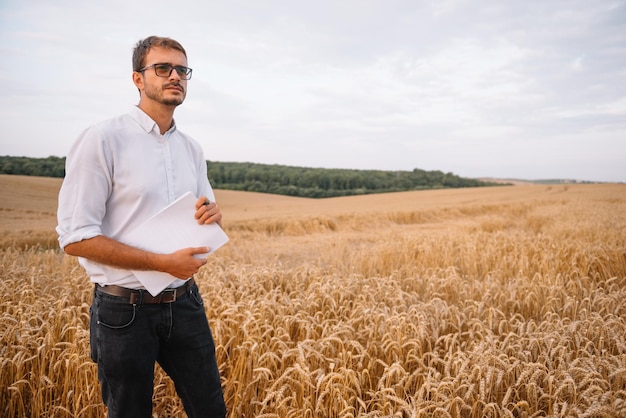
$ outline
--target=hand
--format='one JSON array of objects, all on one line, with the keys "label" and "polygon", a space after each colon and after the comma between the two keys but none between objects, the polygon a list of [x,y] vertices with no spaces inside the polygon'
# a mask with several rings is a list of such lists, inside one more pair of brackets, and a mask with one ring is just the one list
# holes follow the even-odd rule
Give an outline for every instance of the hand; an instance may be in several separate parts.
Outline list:
[{"label": "hand", "polygon": [[195,219],[197,219],[199,224],[205,224],[216,223],[221,226],[222,215],[220,209],[215,202],[211,202],[209,199],[202,195],[197,201],[195,206],[196,210],[195,215]]},{"label": "hand", "polygon": [[207,260],[206,258],[198,258],[194,256],[197,254],[205,254],[211,250],[207,247],[192,247],[182,249],[170,254],[165,255],[163,269],[161,270],[180,279],[186,279],[194,275],[198,272],[199,268],[206,264]]}]

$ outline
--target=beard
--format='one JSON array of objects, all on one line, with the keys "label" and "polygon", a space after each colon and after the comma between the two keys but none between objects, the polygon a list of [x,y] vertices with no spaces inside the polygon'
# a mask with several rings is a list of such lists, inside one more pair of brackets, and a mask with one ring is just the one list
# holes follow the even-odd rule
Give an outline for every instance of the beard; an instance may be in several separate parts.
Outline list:
[{"label": "beard", "polygon": [[[146,85],[144,92],[147,98],[167,106],[177,106],[183,103],[186,96],[186,91],[183,86],[178,83],[168,83],[161,86],[150,85]],[[173,86],[179,86],[182,90],[182,96],[179,95],[171,96],[168,94],[169,90],[167,89]]]}]

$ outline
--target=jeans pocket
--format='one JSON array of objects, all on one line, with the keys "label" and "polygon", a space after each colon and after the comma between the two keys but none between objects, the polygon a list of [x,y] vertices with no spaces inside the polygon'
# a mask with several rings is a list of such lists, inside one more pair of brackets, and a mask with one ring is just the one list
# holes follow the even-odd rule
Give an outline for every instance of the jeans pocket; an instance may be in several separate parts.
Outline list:
[{"label": "jeans pocket", "polygon": [[95,311],[93,304],[89,309],[90,317],[90,356],[93,361],[97,363],[98,362],[97,349],[97,345],[96,334],[93,330],[93,324],[97,323]]},{"label": "jeans pocket", "polygon": [[203,308],[204,304],[203,300],[198,290],[197,286],[193,286],[189,291],[190,298],[194,305],[195,305],[199,308]]},{"label": "jeans pocket", "polygon": [[133,323],[136,317],[137,311],[137,306],[133,304],[108,303],[101,301],[97,304],[96,311],[96,323],[110,329],[116,329],[121,330],[130,327]]}]

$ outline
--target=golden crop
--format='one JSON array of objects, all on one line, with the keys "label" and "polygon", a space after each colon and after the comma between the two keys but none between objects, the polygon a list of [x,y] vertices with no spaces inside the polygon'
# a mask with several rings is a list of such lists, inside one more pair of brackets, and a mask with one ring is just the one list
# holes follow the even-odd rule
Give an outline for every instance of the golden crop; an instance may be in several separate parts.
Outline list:
[{"label": "golden crop", "polygon": [[[230,242],[214,254],[197,278],[214,335],[230,417],[626,417],[626,185],[530,185],[495,188],[427,191],[316,200],[224,191],[217,192]],[[99,395],[96,367],[89,358],[88,325],[92,287],[77,261],[53,248],[56,183],[46,183],[35,206],[26,192],[36,180],[0,175],[3,192],[0,250],[0,417],[101,417],[106,412]],[[157,365],[153,412],[160,417],[184,417],[184,411],[169,379]]]}]

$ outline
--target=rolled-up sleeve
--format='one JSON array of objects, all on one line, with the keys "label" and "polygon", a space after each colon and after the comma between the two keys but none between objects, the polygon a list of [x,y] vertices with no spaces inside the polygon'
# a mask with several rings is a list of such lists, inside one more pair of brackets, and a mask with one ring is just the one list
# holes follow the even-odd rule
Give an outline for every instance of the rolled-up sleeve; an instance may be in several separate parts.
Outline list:
[{"label": "rolled-up sleeve", "polygon": [[97,128],[92,127],[82,133],[69,151],[66,162],[66,175],[59,193],[57,219],[58,223],[56,230],[60,247],[64,248],[69,244],[91,238],[102,234],[102,221],[106,211],[106,202],[111,189],[110,171],[112,167],[106,152],[106,144]]}]

